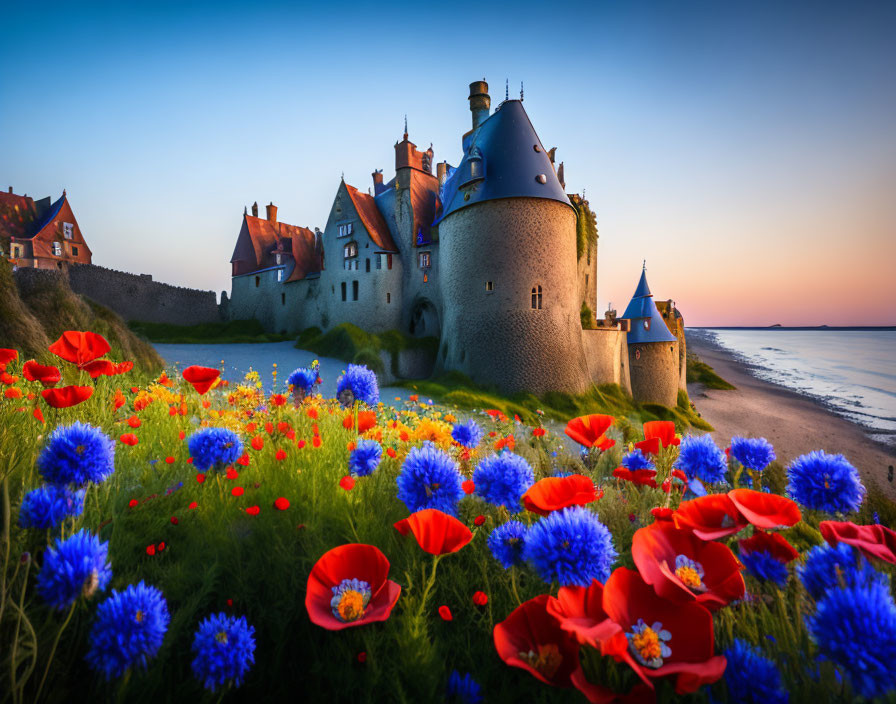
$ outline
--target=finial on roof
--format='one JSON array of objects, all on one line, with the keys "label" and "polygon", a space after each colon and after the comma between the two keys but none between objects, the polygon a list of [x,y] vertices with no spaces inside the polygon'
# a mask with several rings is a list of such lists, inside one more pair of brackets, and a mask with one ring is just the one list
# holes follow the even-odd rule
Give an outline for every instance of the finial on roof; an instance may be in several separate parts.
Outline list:
[{"label": "finial on roof", "polygon": [[404,120],[404,138],[407,139],[408,137],[407,115],[405,113]]},{"label": "finial on roof", "polygon": [[646,259],[644,259],[643,262],[642,267],[642,271],[646,271]]},{"label": "finial on roof", "polygon": [[505,92],[505,100],[509,100],[509,78],[506,79]]},{"label": "finial on roof", "polygon": [[244,215],[247,215],[248,213],[248,207],[244,205]]},{"label": "finial on roof", "polygon": [[523,101],[524,95],[523,85],[523,81],[521,81],[520,96],[520,101]]},{"label": "finial on roof", "polygon": [[66,195],[66,189],[63,189],[63,191],[62,196],[65,197]]},{"label": "finial on roof", "polygon": [[342,171],[341,174],[341,179],[344,183],[344,171]]}]

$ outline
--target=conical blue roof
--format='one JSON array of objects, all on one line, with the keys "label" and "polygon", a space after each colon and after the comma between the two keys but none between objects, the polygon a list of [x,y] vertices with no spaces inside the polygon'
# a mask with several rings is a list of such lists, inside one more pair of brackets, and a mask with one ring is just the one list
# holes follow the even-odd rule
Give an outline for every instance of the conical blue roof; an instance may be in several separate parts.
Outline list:
[{"label": "conical blue roof", "polygon": [[[572,207],[557,177],[552,164],[531,123],[520,100],[506,100],[464,140],[464,155],[458,167],[452,171],[439,192],[443,210],[436,219],[436,224],[456,210],[484,201],[502,198],[527,197],[550,199],[564,203]],[[460,188],[469,183],[472,188]]]},{"label": "conical blue roof", "polygon": [[651,342],[673,342],[677,339],[670,331],[655,304],[646,279],[646,267],[642,270],[642,274],[634,295],[621,318],[631,320],[631,328],[627,337],[628,344],[637,344]]}]

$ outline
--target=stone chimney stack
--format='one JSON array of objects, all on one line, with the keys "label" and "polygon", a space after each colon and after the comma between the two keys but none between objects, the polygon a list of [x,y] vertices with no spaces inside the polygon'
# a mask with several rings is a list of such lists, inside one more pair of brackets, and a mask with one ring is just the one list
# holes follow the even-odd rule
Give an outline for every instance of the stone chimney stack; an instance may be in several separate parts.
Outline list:
[{"label": "stone chimney stack", "polygon": [[376,169],[372,174],[373,181],[374,195],[378,195],[383,189],[383,174],[381,169]]},{"label": "stone chimney stack", "polygon": [[13,192],[13,187],[11,186],[9,186],[8,191],[11,195]]},{"label": "stone chimney stack", "polygon": [[252,208],[252,216],[257,218],[258,216],[258,206],[257,202],[254,202]]},{"label": "stone chimney stack", "polygon": [[470,93],[469,98],[470,108],[472,115],[472,127],[474,130],[489,116],[490,106],[490,97],[488,93],[488,85],[484,79],[481,81],[477,81],[470,84]]},{"label": "stone chimney stack", "polygon": [[444,184],[447,174],[448,164],[446,160],[441,162],[437,163],[437,177],[440,185]]},{"label": "stone chimney stack", "polygon": [[277,224],[277,207],[271,202],[266,208],[267,220],[272,223]]}]

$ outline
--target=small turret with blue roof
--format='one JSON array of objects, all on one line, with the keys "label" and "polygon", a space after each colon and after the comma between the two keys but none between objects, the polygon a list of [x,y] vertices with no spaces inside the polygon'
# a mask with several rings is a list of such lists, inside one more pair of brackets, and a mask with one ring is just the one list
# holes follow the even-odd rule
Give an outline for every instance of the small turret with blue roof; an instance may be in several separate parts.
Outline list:
[{"label": "small turret with blue roof", "polygon": [[645,261],[637,288],[622,317],[630,321],[630,328],[627,336],[629,364],[629,373],[633,397],[642,402],[656,403],[669,407],[674,407],[677,403],[680,376],[678,339],[670,330],[657,307],[647,282]]}]

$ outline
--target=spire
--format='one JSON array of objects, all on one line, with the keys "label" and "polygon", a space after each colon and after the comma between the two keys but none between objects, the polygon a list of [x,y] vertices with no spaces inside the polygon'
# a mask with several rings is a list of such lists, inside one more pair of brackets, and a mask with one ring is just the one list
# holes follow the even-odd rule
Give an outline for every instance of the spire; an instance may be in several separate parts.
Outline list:
[{"label": "spire", "polygon": [[408,129],[407,120],[407,116],[405,113],[404,120],[404,139],[407,140],[408,138]]},{"label": "spire", "polygon": [[509,100],[509,78],[506,79],[505,92],[505,100]]},{"label": "spire", "polygon": [[642,271],[646,271],[646,259],[643,260]]},{"label": "spire", "polygon": [[523,101],[524,97],[523,81],[521,81],[520,94],[520,101]]},{"label": "spire", "polygon": [[646,260],[644,260],[640,280],[632,298],[621,318],[631,320],[631,328],[628,334],[628,345],[649,342],[670,342],[676,339],[665,323],[655,304],[646,279]]}]

